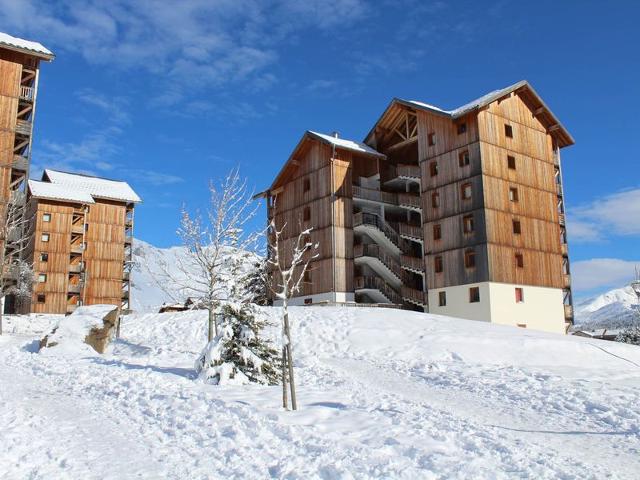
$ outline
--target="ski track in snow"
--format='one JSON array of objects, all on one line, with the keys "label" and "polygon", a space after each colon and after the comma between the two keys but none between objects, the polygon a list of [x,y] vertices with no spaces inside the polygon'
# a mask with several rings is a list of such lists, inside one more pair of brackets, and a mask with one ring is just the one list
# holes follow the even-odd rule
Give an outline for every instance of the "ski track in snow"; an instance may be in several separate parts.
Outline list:
[{"label": "ski track in snow", "polygon": [[[33,353],[32,336],[16,335],[0,338],[0,478],[142,479],[147,478],[314,478],[325,479],[376,478],[637,478],[640,465],[640,370],[622,358],[640,363],[640,350],[635,347],[526,331],[513,328],[382,309],[309,307],[292,309],[293,332],[300,411],[281,411],[281,387],[215,387],[195,381],[192,365],[205,340],[205,312],[131,315],[123,322],[122,337],[107,354],[77,358]],[[599,351],[602,345],[621,359]],[[269,309],[275,319],[279,309]]]}]

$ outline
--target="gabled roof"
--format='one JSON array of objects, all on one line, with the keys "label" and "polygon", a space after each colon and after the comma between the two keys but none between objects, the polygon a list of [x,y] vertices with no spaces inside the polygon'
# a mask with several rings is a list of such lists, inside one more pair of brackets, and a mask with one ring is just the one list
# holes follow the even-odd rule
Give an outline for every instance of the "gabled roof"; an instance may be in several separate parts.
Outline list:
[{"label": "gabled roof", "polygon": [[48,169],[46,169],[43,174],[42,181],[46,181],[78,191],[84,192],[95,198],[133,203],[137,203],[142,202],[140,198],[126,182],[113,180],[87,175],[64,172]]},{"label": "gabled roof", "polygon": [[39,43],[15,37],[3,32],[0,32],[0,47],[22,52],[31,55],[35,56],[48,61],[52,61],[55,56],[52,52]]},{"label": "gabled roof", "polygon": [[69,187],[52,183],[33,180],[29,180],[28,185],[29,191],[32,197],[43,199],[53,200],[85,204],[91,204],[95,203],[91,195],[83,191],[79,191]]},{"label": "gabled roof", "polygon": [[[270,190],[277,188],[279,182],[288,170],[295,166],[294,161],[296,155],[307,140],[311,139],[318,140],[326,144],[334,146],[339,149],[349,150],[358,154],[368,156],[380,158],[386,158],[386,156],[365,144],[361,142],[341,138],[312,131],[306,130],[301,139],[296,146],[288,160],[285,163],[271,185]],[[255,197],[262,196],[263,192]]]},{"label": "gabled roof", "polygon": [[573,138],[551,111],[534,89],[525,79],[505,88],[493,91],[455,109],[447,110],[419,101],[394,98],[367,136],[365,141],[369,140],[378,124],[387,114],[390,110],[399,105],[412,109],[427,111],[431,113],[448,117],[454,120],[481,108],[514,92],[518,94],[534,113],[536,117],[555,138],[561,148],[576,143]]}]

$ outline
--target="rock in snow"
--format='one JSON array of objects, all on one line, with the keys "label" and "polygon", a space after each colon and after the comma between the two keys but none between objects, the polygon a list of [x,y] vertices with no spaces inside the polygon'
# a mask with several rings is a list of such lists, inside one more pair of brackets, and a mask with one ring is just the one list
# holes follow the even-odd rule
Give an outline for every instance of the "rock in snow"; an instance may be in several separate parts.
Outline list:
[{"label": "rock in snow", "polygon": [[[193,362],[206,343],[207,311],[126,316],[120,336],[104,356],[44,356],[31,353],[27,332],[0,337],[0,478],[156,479],[279,478],[327,479],[374,478],[426,479],[447,478],[634,479],[640,470],[640,347],[412,312],[370,308],[294,307],[290,309],[299,407],[299,412],[281,411],[281,386],[215,386],[196,381]],[[282,309],[266,308],[274,324]],[[279,333],[276,326],[268,334],[276,339]]]}]

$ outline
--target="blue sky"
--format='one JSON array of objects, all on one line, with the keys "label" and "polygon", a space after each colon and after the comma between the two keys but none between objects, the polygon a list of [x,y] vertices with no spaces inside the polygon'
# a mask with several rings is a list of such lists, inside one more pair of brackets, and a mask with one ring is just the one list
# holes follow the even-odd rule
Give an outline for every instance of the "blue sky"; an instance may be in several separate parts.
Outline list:
[{"label": "blue sky", "polygon": [[56,60],[42,68],[33,158],[35,176],[46,166],[128,180],[145,200],[136,213],[136,236],[161,247],[174,244],[179,211],[184,203],[192,209],[206,204],[208,178],[216,179],[237,164],[257,191],[267,186],[306,129],[340,132],[343,137],[362,139],[393,96],[417,99],[449,109],[521,79],[528,79],[576,139],[576,145],[562,151],[574,285],[579,297],[629,282],[640,259],[640,176],[637,141],[640,130],[640,59],[636,27],[640,4],[632,1],[603,3],[582,1],[494,2],[457,2],[336,0],[281,1],[185,0],[180,1],[0,0],[0,31],[39,41],[56,53]]}]

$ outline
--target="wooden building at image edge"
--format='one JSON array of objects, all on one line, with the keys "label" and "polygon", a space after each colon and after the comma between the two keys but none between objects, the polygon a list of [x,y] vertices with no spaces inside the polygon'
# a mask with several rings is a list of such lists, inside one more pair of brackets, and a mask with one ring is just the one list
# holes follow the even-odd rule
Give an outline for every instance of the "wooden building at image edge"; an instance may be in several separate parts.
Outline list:
[{"label": "wooden building at image edge", "polygon": [[106,304],[117,305],[126,311],[130,309],[130,276],[132,257],[134,206],[142,200],[126,182],[46,169],[41,181],[29,180],[28,184],[26,213],[31,220],[28,235],[28,243],[24,256],[26,260],[32,263],[35,274],[35,282],[31,302],[21,306],[21,313],[71,313],[79,305]]},{"label": "wooden building at image edge", "polygon": [[393,99],[362,143],[307,130],[268,190],[261,194],[267,200],[267,213],[278,229],[284,228],[281,255],[290,255],[291,246],[302,229],[313,228],[310,241],[319,243],[320,253],[311,263],[301,291],[291,304],[344,303],[352,302],[401,307],[464,318],[564,333],[573,320],[573,313],[560,151],[575,141],[527,81],[523,81],[490,93],[456,109],[447,111],[422,102]]}]

